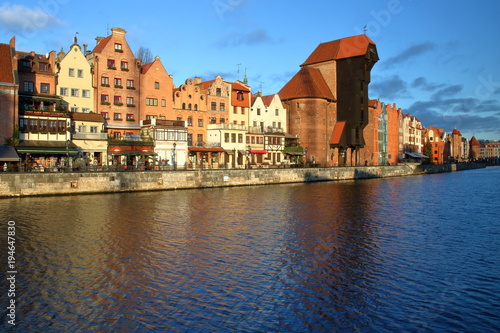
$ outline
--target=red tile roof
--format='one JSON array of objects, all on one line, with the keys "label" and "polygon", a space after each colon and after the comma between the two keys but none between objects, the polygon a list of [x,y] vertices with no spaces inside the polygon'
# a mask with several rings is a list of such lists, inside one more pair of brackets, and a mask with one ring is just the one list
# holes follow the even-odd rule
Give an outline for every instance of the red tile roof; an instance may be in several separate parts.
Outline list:
[{"label": "red tile roof", "polygon": [[233,82],[232,84],[231,82],[232,88],[233,90],[237,90],[241,91],[250,92],[250,89],[247,87],[237,82]]},{"label": "red tile roof", "polygon": [[473,136],[470,141],[470,145],[476,146],[480,146],[480,144],[478,140]]},{"label": "red tile roof", "polygon": [[109,35],[101,40],[96,46],[93,51],[94,53],[98,53],[102,52],[102,51],[109,41],[111,39],[112,35]]},{"label": "red tile roof", "polygon": [[274,94],[272,95],[263,96],[261,97],[265,106],[269,107],[269,106],[271,103],[275,95]]},{"label": "red tile roof", "polygon": [[81,113],[73,112],[75,113],[71,113],[71,116],[74,121],[89,121],[100,122],[104,122],[104,118],[102,114],[92,113]]},{"label": "red tile roof", "polygon": [[318,46],[302,65],[302,66],[322,62],[365,55],[367,51],[369,44],[376,44],[364,34],[323,43],[319,44]]},{"label": "red tile roof", "polygon": [[155,62],[151,62],[151,63],[146,64],[141,67],[141,74],[145,74],[153,64]]},{"label": "red tile roof", "polygon": [[339,145],[341,140],[342,135],[346,122],[344,121],[340,122],[337,122],[334,127],[330,141],[330,145]]},{"label": "red tile roof", "polygon": [[9,83],[13,84],[15,83],[12,64],[12,58],[11,49],[10,45],[6,44],[0,44],[0,83]]},{"label": "red tile roof", "polygon": [[309,67],[303,67],[278,93],[279,97],[283,100],[298,98],[321,98],[334,101],[335,98],[325,81],[321,73],[318,69]]},{"label": "red tile roof", "polygon": [[452,132],[452,134],[462,136],[461,132],[457,129],[454,129]]}]

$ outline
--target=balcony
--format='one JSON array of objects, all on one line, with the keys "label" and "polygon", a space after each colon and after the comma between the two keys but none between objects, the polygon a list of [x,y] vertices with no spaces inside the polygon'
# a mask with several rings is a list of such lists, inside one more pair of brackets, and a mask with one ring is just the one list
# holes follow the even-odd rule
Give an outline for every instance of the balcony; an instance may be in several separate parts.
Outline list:
[{"label": "balcony", "polygon": [[219,124],[208,124],[207,128],[210,130],[216,129],[233,130],[238,130],[247,131],[247,127],[246,125],[227,123],[221,123]]},{"label": "balcony", "polygon": [[107,140],[108,138],[108,134],[106,133],[91,133],[80,132],[72,134],[72,139],[75,140]]}]

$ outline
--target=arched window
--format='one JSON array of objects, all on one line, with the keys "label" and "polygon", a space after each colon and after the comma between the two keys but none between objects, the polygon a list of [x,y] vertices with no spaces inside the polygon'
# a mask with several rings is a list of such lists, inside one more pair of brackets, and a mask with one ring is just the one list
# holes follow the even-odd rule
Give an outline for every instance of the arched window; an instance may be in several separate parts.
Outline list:
[{"label": "arched window", "polygon": [[237,93],[237,100],[242,101],[244,100],[244,96],[242,92],[240,91],[238,92]]},{"label": "arched window", "polygon": [[192,105],[190,102],[188,105],[188,110],[192,110]]},{"label": "arched window", "polygon": [[198,109],[198,105],[196,104],[194,104],[194,110],[197,111]]},{"label": "arched window", "polygon": [[182,103],[182,109],[185,110],[186,108],[186,103]]}]

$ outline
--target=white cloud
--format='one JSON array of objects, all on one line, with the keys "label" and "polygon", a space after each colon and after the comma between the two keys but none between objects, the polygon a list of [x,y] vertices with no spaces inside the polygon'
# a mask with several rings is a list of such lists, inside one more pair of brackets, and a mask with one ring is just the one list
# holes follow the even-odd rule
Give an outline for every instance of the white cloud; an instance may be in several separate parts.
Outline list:
[{"label": "white cloud", "polygon": [[37,31],[64,24],[60,19],[55,16],[57,13],[59,7],[47,7],[45,11],[40,6],[33,9],[20,5],[16,5],[7,3],[3,3],[0,7],[0,28],[14,34],[17,34],[26,37],[35,34]]}]

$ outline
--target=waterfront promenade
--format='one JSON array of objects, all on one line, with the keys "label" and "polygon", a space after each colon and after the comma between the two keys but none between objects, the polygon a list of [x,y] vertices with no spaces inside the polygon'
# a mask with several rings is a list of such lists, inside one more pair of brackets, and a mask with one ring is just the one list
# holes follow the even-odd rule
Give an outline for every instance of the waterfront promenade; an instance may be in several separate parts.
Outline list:
[{"label": "waterfront promenade", "polygon": [[84,172],[52,172],[0,173],[0,197],[17,197],[63,195],[151,191],[240,186],[277,184],[292,183],[348,180],[408,176],[429,173],[450,172],[485,167],[484,164],[472,163],[437,165],[426,166],[410,163],[393,166],[371,166],[316,168],[246,169],[209,169],[146,171],[106,171]]}]

